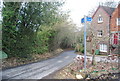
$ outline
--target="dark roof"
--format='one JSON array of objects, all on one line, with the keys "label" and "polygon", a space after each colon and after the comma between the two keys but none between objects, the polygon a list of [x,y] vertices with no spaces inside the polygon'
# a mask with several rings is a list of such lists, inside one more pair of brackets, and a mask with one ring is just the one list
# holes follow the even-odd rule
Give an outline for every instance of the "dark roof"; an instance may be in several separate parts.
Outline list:
[{"label": "dark roof", "polygon": [[111,16],[113,12],[115,9],[115,8],[104,6],[99,6],[102,8],[106,11],[106,13],[110,15]]},{"label": "dark roof", "polygon": [[113,12],[115,9],[115,8],[104,6],[99,6],[95,12],[92,17],[93,18],[96,13],[99,9],[100,8],[101,8],[110,16],[111,16]]}]

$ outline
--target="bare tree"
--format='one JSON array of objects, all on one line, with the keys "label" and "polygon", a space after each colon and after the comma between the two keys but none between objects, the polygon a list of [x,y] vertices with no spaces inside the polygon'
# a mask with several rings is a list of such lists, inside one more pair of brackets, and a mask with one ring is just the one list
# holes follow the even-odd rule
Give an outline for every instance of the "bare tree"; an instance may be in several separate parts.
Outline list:
[{"label": "bare tree", "polygon": [[113,7],[113,8],[117,7],[117,3],[118,4],[116,1],[112,0],[106,0],[105,2],[101,2],[98,4],[102,6]]},{"label": "bare tree", "polygon": [[53,46],[54,46],[53,49],[58,48],[61,46],[64,47],[72,47],[76,42],[76,34],[78,33],[75,32],[77,27],[76,26],[73,22],[64,21],[61,23],[59,23],[54,26],[55,31],[57,31],[56,35],[54,39]]}]

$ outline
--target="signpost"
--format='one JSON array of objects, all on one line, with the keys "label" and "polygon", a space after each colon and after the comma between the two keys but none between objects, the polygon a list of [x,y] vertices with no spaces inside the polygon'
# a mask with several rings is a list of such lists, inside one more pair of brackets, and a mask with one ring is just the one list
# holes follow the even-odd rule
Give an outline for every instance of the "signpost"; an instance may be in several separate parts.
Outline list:
[{"label": "signpost", "polygon": [[92,21],[92,18],[91,17],[83,16],[85,17],[81,19],[81,23],[84,23],[84,69],[86,69],[86,34],[87,36],[86,30],[87,24],[86,24],[88,20],[88,22]]},{"label": "signpost", "polygon": [[87,16],[86,15],[86,19],[85,17],[81,19],[81,23],[85,23],[85,18],[87,22],[88,21],[91,22],[92,20],[92,18]]}]

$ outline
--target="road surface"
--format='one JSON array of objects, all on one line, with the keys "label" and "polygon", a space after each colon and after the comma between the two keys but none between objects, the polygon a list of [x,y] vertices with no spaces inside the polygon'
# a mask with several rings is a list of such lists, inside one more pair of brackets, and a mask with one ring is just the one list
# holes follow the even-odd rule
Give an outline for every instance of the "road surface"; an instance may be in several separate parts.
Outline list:
[{"label": "road surface", "polygon": [[9,69],[2,71],[2,79],[9,79],[7,80],[12,79],[41,79],[46,76],[64,67],[70,63],[75,59],[72,58],[76,57],[76,53],[75,55],[74,51],[66,51],[68,52],[64,52],[58,56],[54,58],[39,62],[26,65],[14,68]]},{"label": "road surface", "polygon": [[[58,56],[44,61],[43,61],[35,63],[29,64],[22,66],[21,66],[14,68],[9,69],[2,71],[2,78],[5,79],[9,79],[7,80],[14,79],[41,79],[46,76],[64,67],[74,61],[74,58],[78,56],[83,57],[85,56],[81,55],[83,56],[75,54],[74,51],[67,51],[62,53]],[[100,61],[110,61],[106,59],[106,56],[96,56],[95,59],[97,62]],[[89,57],[92,61],[92,56],[87,56],[88,59]],[[115,60],[116,63],[118,60]],[[0,73],[1,75],[1,71]]]}]

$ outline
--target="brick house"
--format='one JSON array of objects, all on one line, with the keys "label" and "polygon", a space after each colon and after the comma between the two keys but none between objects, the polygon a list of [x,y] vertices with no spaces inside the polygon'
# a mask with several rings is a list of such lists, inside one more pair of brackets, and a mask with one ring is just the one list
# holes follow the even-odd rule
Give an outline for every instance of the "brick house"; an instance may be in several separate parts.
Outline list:
[{"label": "brick house", "polygon": [[111,36],[110,43],[112,48],[111,49],[111,53],[113,54],[118,53],[118,49],[117,51],[118,47],[118,46],[120,39],[120,3],[117,8],[116,8],[112,14],[111,19],[110,23],[111,21],[110,26],[110,34],[111,32],[110,38]]},{"label": "brick house", "polygon": [[99,49],[100,53],[103,54],[109,54],[109,48],[110,40],[109,42],[110,38],[110,18],[112,14],[115,9],[115,8],[108,7],[104,6],[99,6],[95,12],[92,17],[93,21],[92,19],[90,30],[91,30],[91,35],[90,33],[88,37],[91,37],[92,39],[91,41],[87,42],[87,46],[91,48],[86,48],[92,52],[92,49],[96,50],[94,49]]}]

